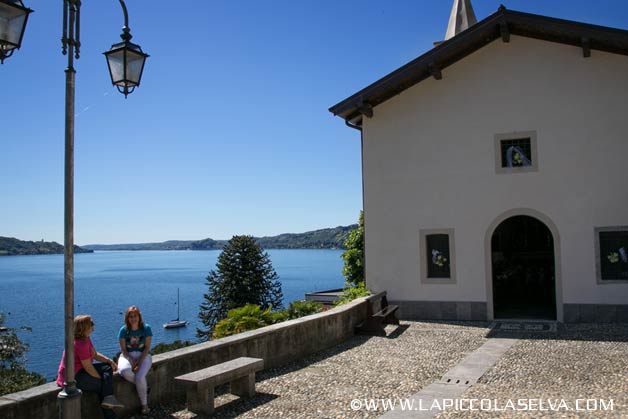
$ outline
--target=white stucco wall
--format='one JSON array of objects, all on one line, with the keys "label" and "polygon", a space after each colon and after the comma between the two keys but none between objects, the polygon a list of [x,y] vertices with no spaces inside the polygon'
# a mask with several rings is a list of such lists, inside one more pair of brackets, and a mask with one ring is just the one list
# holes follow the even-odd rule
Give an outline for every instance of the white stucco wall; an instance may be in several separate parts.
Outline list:
[{"label": "white stucco wall", "polygon": [[[562,303],[609,304],[628,304],[628,283],[598,285],[595,270],[594,227],[628,225],[628,57],[593,50],[591,58],[583,58],[580,48],[512,35],[510,44],[497,40],[443,71],[443,80],[425,80],[375,108],[373,118],[363,118],[364,201],[366,232],[366,269],[368,286],[375,291],[386,290],[391,300],[446,301],[487,301],[487,277],[485,239],[489,227],[502,214],[517,208],[528,208],[546,216],[558,229],[560,254],[557,261],[562,284]],[[449,229],[455,230],[456,284],[424,284],[420,282],[419,229]],[[515,131],[537,131],[539,172],[515,174],[495,174],[494,135]]]}]

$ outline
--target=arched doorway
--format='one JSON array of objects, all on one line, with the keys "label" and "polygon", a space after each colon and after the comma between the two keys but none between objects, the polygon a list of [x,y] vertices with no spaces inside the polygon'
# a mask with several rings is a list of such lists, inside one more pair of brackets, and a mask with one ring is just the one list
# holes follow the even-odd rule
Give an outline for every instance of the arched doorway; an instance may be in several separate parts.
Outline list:
[{"label": "arched doorway", "polygon": [[554,249],[554,242],[551,231],[544,223],[533,217],[525,215],[517,215],[506,219],[498,225],[491,238],[492,272],[492,281],[494,318],[556,319],[556,297]]}]

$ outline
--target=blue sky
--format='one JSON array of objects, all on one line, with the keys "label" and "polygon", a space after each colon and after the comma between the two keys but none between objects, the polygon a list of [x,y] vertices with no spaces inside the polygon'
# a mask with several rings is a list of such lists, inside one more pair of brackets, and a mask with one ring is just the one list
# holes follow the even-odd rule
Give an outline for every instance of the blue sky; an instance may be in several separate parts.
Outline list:
[{"label": "blue sky", "polygon": [[[327,108],[430,49],[433,42],[443,38],[453,0],[346,1],[214,0],[178,2],[127,0],[132,38],[149,54],[141,86],[125,100],[111,84],[102,52],[119,40],[123,19],[118,0],[83,1],[80,58],[76,63],[75,238],[76,244],[145,242],[175,239],[228,238],[235,234],[272,235],[355,223],[362,205],[359,133],[328,112]],[[26,0],[25,5],[35,10],[29,20],[22,47],[1,66],[3,124],[0,133],[0,235],[23,239],[63,241],[63,173],[65,58],[60,52],[62,0]],[[619,28],[628,29],[628,3],[624,0],[473,0],[478,20],[490,15],[503,3],[510,9]]]}]

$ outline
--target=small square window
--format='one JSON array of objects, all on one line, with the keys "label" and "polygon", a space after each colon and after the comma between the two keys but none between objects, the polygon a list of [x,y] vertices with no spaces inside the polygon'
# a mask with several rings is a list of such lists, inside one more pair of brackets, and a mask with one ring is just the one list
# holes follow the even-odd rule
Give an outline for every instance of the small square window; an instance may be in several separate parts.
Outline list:
[{"label": "small square window", "polygon": [[628,280],[628,227],[608,227],[595,229],[597,277],[599,283],[610,283],[618,281],[624,282]]},{"label": "small square window", "polygon": [[527,131],[525,132],[519,132],[503,134],[496,134],[494,139],[495,145],[495,161],[496,173],[512,173],[538,171],[536,131]]},{"label": "small square window", "polygon": [[532,159],[530,138],[520,138],[522,139],[502,140],[500,141],[501,155],[501,165],[503,168],[524,167],[532,165]]},{"label": "small square window", "polygon": [[421,282],[426,283],[442,284],[455,283],[455,267],[454,238],[453,229],[431,229],[429,230],[420,230],[420,253],[421,275]]}]

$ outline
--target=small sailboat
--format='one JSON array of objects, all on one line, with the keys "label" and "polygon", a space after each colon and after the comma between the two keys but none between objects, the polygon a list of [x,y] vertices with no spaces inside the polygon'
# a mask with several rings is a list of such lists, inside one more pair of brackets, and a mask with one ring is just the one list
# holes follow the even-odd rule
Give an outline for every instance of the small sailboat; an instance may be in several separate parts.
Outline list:
[{"label": "small sailboat", "polygon": [[180,308],[179,297],[179,289],[177,289],[177,318],[170,321],[164,324],[163,323],[163,327],[167,329],[185,327],[188,323],[188,321],[182,320],[180,320],[180,311],[179,306]]}]

